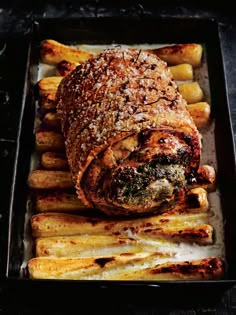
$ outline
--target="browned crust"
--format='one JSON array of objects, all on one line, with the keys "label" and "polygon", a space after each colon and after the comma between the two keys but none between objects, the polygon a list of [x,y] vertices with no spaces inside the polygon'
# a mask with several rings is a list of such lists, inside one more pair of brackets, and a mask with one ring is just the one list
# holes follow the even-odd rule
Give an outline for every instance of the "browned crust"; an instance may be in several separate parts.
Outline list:
[{"label": "browned crust", "polygon": [[142,279],[143,280],[156,280],[160,279],[161,280],[165,279],[174,280],[201,280],[222,279],[224,275],[224,264],[223,260],[219,257],[211,257],[192,261],[181,261],[177,263],[172,262],[168,262],[164,264],[160,264],[153,268],[149,268],[136,272],[131,272],[123,275],[123,279],[126,280]]},{"label": "browned crust", "polygon": [[75,69],[78,64],[64,60],[63,60],[57,64],[56,67],[56,73],[60,76],[65,76],[73,70]]},{"label": "browned crust", "polygon": [[212,238],[213,234],[213,228],[211,225],[207,224],[202,224],[202,225],[190,227],[184,227],[186,226],[175,228],[177,227],[161,228],[145,229],[140,233],[146,236],[159,237],[164,237],[168,239],[172,239],[176,241],[182,242],[195,243],[203,245],[212,244],[213,240]]},{"label": "browned crust", "polygon": [[172,273],[193,274],[197,272],[197,273],[202,274],[203,279],[206,276],[203,276],[209,273],[210,277],[216,274],[218,274],[218,276],[222,276],[223,263],[221,259],[219,258],[207,258],[205,259],[191,262],[187,261],[182,263],[173,264],[169,263],[164,266],[160,266],[155,269],[151,270],[152,275],[153,274],[162,273]]}]

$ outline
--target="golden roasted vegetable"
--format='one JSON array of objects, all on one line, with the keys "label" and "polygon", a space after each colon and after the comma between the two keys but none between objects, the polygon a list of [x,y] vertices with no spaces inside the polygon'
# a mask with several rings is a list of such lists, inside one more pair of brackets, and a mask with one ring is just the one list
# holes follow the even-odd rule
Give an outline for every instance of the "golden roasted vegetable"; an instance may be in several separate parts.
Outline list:
[{"label": "golden roasted vegetable", "polygon": [[165,263],[156,265],[155,267],[151,267],[140,270],[126,271],[122,271],[118,274],[116,279],[129,280],[178,280],[200,280],[221,279],[224,274],[224,264],[222,259],[218,257],[212,257],[208,258],[190,261],[170,262]]},{"label": "golden roasted vegetable", "polygon": [[175,80],[180,81],[193,80],[193,69],[192,65],[188,64],[184,63],[186,64],[182,64],[174,66],[169,67],[170,70]]},{"label": "golden roasted vegetable", "polygon": [[64,170],[68,169],[68,162],[66,158],[65,154],[57,152],[46,152],[41,155],[41,166],[46,169],[57,170]]},{"label": "golden roasted vegetable", "polygon": [[38,87],[39,95],[41,96],[46,95],[53,92],[57,92],[56,91],[60,83],[63,78],[64,77],[56,76],[51,76],[49,77],[45,77],[38,81]]},{"label": "golden roasted vegetable", "polygon": [[37,238],[35,242],[36,248],[36,256],[39,257],[47,256],[62,257],[93,257],[100,256],[107,252],[111,255],[115,255],[124,253],[159,252],[163,252],[164,254],[173,255],[178,251],[178,244],[171,241],[160,240],[152,241],[140,238],[135,239],[130,237],[122,237],[111,235],[79,235],[75,236],[65,236],[47,237]]},{"label": "golden roasted vegetable", "polygon": [[39,105],[41,109],[46,110],[52,110],[56,109],[56,105],[55,101],[56,95],[56,90],[51,92],[49,91],[46,93],[41,95],[39,99]]},{"label": "golden roasted vegetable", "polygon": [[49,192],[48,194],[38,195],[36,196],[35,205],[35,210],[39,212],[62,212],[81,211],[87,211],[91,212],[89,208],[85,208],[76,195],[63,192]]},{"label": "golden roasted vegetable", "polygon": [[191,184],[192,188],[201,186],[202,188],[207,189],[208,192],[214,191],[215,190],[216,180],[216,173],[214,167],[213,167],[209,165],[202,165],[199,169],[197,175],[196,181]]},{"label": "golden roasted vegetable", "polygon": [[200,187],[196,187],[198,188],[194,188],[189,191],[184,202],[178,204],[172,209],[162,214],[163,216],[166,215],[176,214],[179,213],[179,214],[189,212],[193,213],[206,212],[209,208],[209,204],[207,196],[207,192],[204,188]]},{"label": "golden roasted vegetable", "polygon": [[57,41],[51,39],[47,39],[42,42],[40,51],[41,61],[44,63],[49,64],[53,64],[55,65],[64,60],[72,62],[80,63],[92,57],[93,55],[84,51],[82,51],[71,46],[65,45]]},{"label": "golden roasted vegetable", "polygon": [[66,279],[77,280],[82,279],[111,280],[142,280],[146,279],[157,280],[169,279],[176,280],[192,279],[196,280],[219,279],[223,276],[224,266],[222,259],[217,257],[213,257],[190,261],[169,262],[159,263],[162,261],[160,255],[136,254],[128,255],[102,256],[94,258],[90,257],[86,258],[66,258],[40,257],[31,259],[28,264],[29,273],[31,278],[36,279]]},{"label": "golden roasted vegetable", "polygon": [[186,44],[179,44],[168,46],[163,47],[156,49],[154,49],[150,50],[155,54],[162,59],[167,62],[168,65],[176,65],[186,63],[190,64],[194,67],[200,66],[201,63],[203,50],[202,45],[195,43],[190,43]]},{"label": "golden roasted vegetable", "polygon": [[53,112],[49,112],[47,113],[46,113],[42,119],[42,123],[47,127],[54,129],[60,129],[60,121],[57,115],[57,113]]},{"label": "golden roasted vegetable", "polygon": [[188,104],[187,107],[189,111],[189,112],[193,119],[195,123],[198,128],[202,128],[209,124],[210,120],[211,109],[209,104],[206,102],[197,102],[199,103],[192,104]]},{"label": "golden roasted vegetable", "polygon": [[187,102],[189,104],[200,102],[201,102],[204,96],[203,90],[201,88],[198,82],[194,81],[196,82],[186,83],[178,85],[179,92],[181,93],[183,97]]},{"label": "golden roasted vegetable", "polygon": [[61,133],[54,131],[49,131],[44,130],[40,131],[37,131],[35,134],[35,138],[36,150],[40,152],[49,151],[64,151],[65,147],[64,143],[64,139]]},{"label": "golden roasted vegetable", "polygon": [[56,108],[55,100],[56,98],[56,92],[59,85],[63,77],[61,76],[49,76],[51,77],[46,77],[39,80],[37,84],[39,97],[39,106],[44,109],[47,110],[51,110]]},{"label": "golden roasted vegetable", "polygon": [[[103,219],[99,217],[87,217],[79,215],[62,213],[42,213],[34,215],[31,220],[32,232],[35,237],[60,236],[81,235],[85,234],[92,235],[114,235],[127,236],[131,234],[142,234],[145,231],[150,234],[150,230],[159,230],[160,234],[165,232],[169,228],[173,228],[176,232],[180,230],[197,227],[203,224],[208,224],[208,214],[204,212],[203,213],[168,215],[162,215],[149,217],[140,219],[120,220]],[[156,238],[155,235],[152,236]]]},{"label": "golden roasted vegetable", "polygon": [[72,181],[70,172],[63,171],[41,170],[34,170],[29,174],[28,179],[28,184],[30,188],[35,189],[65,189],[74,188],[73,183]]}]

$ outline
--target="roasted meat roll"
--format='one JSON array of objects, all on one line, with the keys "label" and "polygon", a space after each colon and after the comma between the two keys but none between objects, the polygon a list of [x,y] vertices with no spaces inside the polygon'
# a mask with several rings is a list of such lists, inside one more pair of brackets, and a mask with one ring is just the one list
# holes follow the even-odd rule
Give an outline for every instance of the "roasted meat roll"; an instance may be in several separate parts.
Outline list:
[{"label": "roasted meat roll", "polygon": [[107,50],[83,63],[65,77],[59,85],[56,97],[57,109],[65,139],[66,151],[70,167],[79,198],[86,206],[98,208],[109,215],[128,216],[163,212],[182,200],[199,167],[201,151],[201,141],[199,133],[186,107],[186,102],[180,94],[176,83],[167,67],[166,63],[153,54],[143,50],[135,49],[114,48]]}]

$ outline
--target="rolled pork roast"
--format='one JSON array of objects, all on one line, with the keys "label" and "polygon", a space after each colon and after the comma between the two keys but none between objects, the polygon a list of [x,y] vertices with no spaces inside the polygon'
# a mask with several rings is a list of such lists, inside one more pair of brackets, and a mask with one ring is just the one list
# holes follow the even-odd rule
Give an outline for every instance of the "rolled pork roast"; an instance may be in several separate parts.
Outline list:
[{"label": "rolled pork roast", "polygon": [[65,140],[66,152],[72,176],[79,199],[83,202],[86,207],[93,207],[100,210],[110,216],[133,216],[158,213],[164,212],[182,201],[186,194],[189,184],[196,175],[200,163],[201,151],[201,140],[200,135],[187,109],[186,102],[178,91],[178,87],[169,70],[166,63],[152,53],[139,49],[115,47],[104,51],[100,54],[83,63],[62,79],[57,92],[57,110]]}]

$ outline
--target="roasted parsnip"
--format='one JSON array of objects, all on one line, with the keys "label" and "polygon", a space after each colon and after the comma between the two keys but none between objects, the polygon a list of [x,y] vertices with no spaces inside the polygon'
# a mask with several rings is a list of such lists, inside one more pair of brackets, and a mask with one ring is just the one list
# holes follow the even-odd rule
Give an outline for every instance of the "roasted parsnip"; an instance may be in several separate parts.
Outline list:
[{"label": "roasted parsnip", "polygon": [[44,130],[40,131],[37,131],[35,134],[35,140],[36,150],[40,152],[49,151],[64,151],[65,147],[64,143],[64,139],[61,133],[54,131],[49,131]]},{"label": "roasted parsnip", "polygon": [[134,270],[122,271],[116,275],[116,279],[129,280],[148,280],[146,279],[154,280],[199,280],[222,279],[224,272],[224,264],[222,259],[218,257],[211,257],[207,258],[193,261],[170,262],[159,264],[152,268],[149,267],[144,269],[138,270]]},{"label": "roasted parsnip", "polygon": [[178,85],[179,91],[187,102],[189,104],[200,102],[203,100],[204,95],[203,91],[198,82],[194,81],[196,82],[186,83]]},{"label": "roasted parsnip", "polygon": [[28,266],[29,273],[31,278],[58,279],[82,279],[85,277],[90,277],[97,274],[97,275],[101,274],[101,270],[112,270],[117,268],[121,268],[125,266],[127,269],[127,264],[134,264],[144,263],[144,261],[152,261],[158,257],[157,255],[153,258],[151,254],[140,254],[109,256],[104,256],[93,258],[94,257],[72,258],[66,258],[44,257],[40,257],[34,258],[29,261]]},{"label": "roasted parsnip", "polygon": [[174,66],[169,67],[170,70],[175,80],[180,81],[193,80],[193,69],[192,65],[185,63],[186,64],[182,64]]},{"label": "roasted parsnip", "polygon": [[162,215],[139,219],[119,220],[104,219],[97,217],[87,217],[79,215],[62,213],[40,213],[33,216],[31,222],[32,232],[35,237],[58,236],[83,235],[83,234],[94,235],[118,235],[127,237],[130,233],[135,234],[139,234],[146,230],[159,229],[163,231],[166,229],[173,227],[176,232],[180,230],[196,227],[208,223],[208,214],[204,212],[200,213],[175,215]]},{"label": "roasted parsnip", "polygon": [[201,186],[201,187],[206,189],[209,193],[210,192],[215,190],[216,182],[216,173],[214,167],[213,167],[209,165],[203,165],[199,167],[196,178],[196,182],[194,182],[190,185],[193,187],[197,187]]},{"label": "roasted parsnip", "polygon": [[61,212],[82,211],[90,211],[90,209],[85,207],[78,198],[78,196],[74,194],[71,194],[63,192],[53,192],[55,193],[49,192],[51,193],[40,195],[40,194],[36,196],[35,201],[35,210],[38,212]]},{"label": "roasted parsnip", "polygon": [[139,238],[136,239],[128,237],[122,237],[110,235],[80,235],[76,236],[69,236],[47,237],[37,238],[35,241],[35,251],[37,257],[49,256],[60,257],[93,257],[100,256],[107,252],[111,255],[115,255],[124,253],[151,252],[161,252],[167,254],[174,255],[178,249],[178,245],[172,241],[159,240],[151,241],[145,239]]},{"label": "roasted parsnip", "polygon": [[28,179],[28,186],[33,189],[67,189],[75,187],[72,181],[70,172],[65,171],[45,170],[34,170],[29,174]]},{"label": "roasted parsnip", "polygon": [[54,129],[60,129],[60,119],[58,117],[57,113],[53,112],[47,112],[42,119],[42,123],[47,127]]},{"label": "roasted parsnip", "polygon": [[49,110],[54,110],[56,107],[55,101],[56,97],[56,92],[59,85],[63,77],[61,76],[54,76],[52,77],[46,77],[39,80],[37,84],[38,88],[39,100],[39,105],[42,109]]},{"label": "roasted parsnip", "polygon": [[39,100],[39,104],[40,108],[46,111],[50,110],[54,110],[56,109],[56,105],[55,101],[56,97],[56,90],[51,92],[49,90],[48,93],[40,96]]},{"label": "roasted parsnip", "polygon": [[41,155],[41,166],[46,169],[57,170],[64,170],[68,169],[68,162],[66,157],[65,154],[57,152],[46,152]]},{"label": "roasted parsnip", "polygon": [[207,196],[207,192],[204,188],[200,187],[190,189],[188,193],[184,202],[176,204],[174,208],[167,211],[162,214],[163,216],[166,215],[189,212],[193,213],[206,212],[209,208],[209,204]]},{"label": "roasted parsnip", "polygon": [[38,87],[39,95],[42,96],[43,96],[56,91],[60,83],[63,78],[62,76],[51,76],[49,77],[45,77],[38,81]]},{"label": "roasted parsnip", "polygon": [[201,63],[203,50],[202,45],[195,43],[191,43],[187,44],[180,44],[162,47],[157,49],[155,49],[149,50],[158,56],[162,59],[167,62],[168,65],[176,65],[186,63],[190,64],[194,67],[200,66]]},{"label": "roasted parsnip", "polygon": [[80,63],[85,61],[93,56],[92,54],[84,51],[82,51],[74,47],[67,45],[65,45],[57,41],[51,39],[47,39],[42,42],[40,52],[41,60],[43,63],[50,64],[57,64],[62,61],[64,60],[72,62]]},{"label": "roasted parsnip", "polygon": [[195,123],[198,128],[202,128],[206,126],[210,121],[210,117],[211,111],[210,105],[206,102],[197,102],[199,103],[192,104],[188,104],[187,108]]},{"label": "roasted parsnip", "polygon": [[111,280],[124,280],[161,279],[171,279],[176,280],[193,279],[197,280],[208,279],[218,279],[222,277],[224,272],[224,265],[222,259],[217,257],[213,257],[191,261],[187,261],[169,262],[166,256],[166,262],[161,263],[164,259],[161,255],[142,254],[103,256],[100,257],[68,258],[42,257],[32,258],[28,263],[29,276],[34,279],[69,279],[77,280],[82,279]]}]

